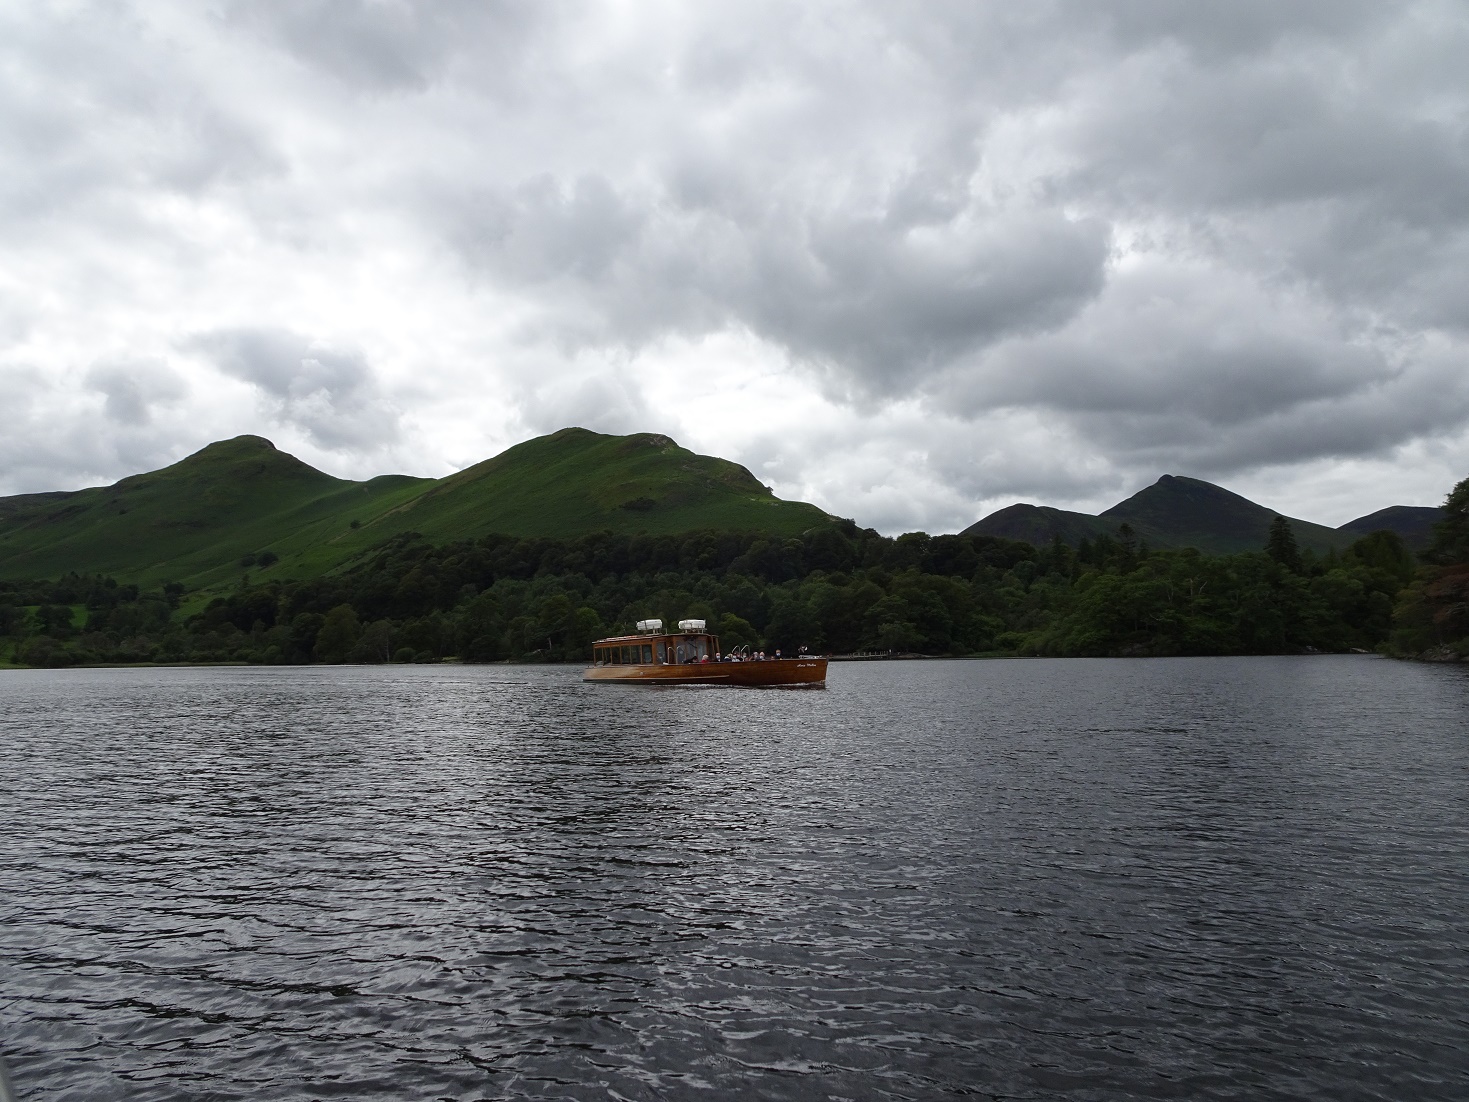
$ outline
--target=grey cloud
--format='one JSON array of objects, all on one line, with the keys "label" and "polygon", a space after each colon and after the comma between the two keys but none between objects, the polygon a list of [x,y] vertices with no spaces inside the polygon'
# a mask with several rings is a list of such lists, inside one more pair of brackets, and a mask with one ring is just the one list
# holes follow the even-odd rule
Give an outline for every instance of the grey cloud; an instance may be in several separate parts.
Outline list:
[{"label": "grey cloud", "polygon": [[1383,348],[1353,340],[1336,318],[1305,294],[1285,315],[1273,308],[1292,295],[1278,287],[1273,298],[1242,277],[1212,269],[1158,265],[1113,277],[1104,296],[1066,328],[1007,343],[979,364],[957,372],[935,393],[969,411],[1012,406],[1104,414],[1179,415],[1220,429],[1288,411],[1305,403],[1353,394],[1393,378],[1400,371]]},{"label": "grey cloud", "polygon": [[1189,469],[1210,476],[1222,476],[1270,465],[1286,465],[1328,458],[1383,458],[1415,440],[1461,428],[1469,417],[1469,377],[1460,358],[1439,352],[1420,357],[1413,370],[1397,372],[1350,391],[1275,410],[1241,423],[1221,427],[1196,415],[1168,416],[1142,411],[1070,414],[1068,421],[1099,450],[1138,469]]},{"label": "grey cloud", "polygon": [[752,228],[724,214],[706,191],[694,209],[667,202],[667,195],[619,195],[603,180],[592,176],[562,188],[545,178],[530,181],[505,200],[487,202],[450,232],[473,263],[515,287],[556,279],[573,318],[552,321],[588,341],[643,342],[672,332],[701,333],[732,325],[744,327],[825,369],[849,374],[863,390],[880,393],[901,390],[958,357],[982,349],[1005,335],[1061,323],[1101,289],[1109,245],[1106,226],[1044,210],[1002,211],[940,199],[919,214],[910,188],[897,189],[893,207],[875,214],[768,204]]},{"label": "grey cloud", "polygon": [[[1174,56],[1158,55],[1135,64],[1129,73],[1103,72],[1086,91],[1108,93],[1077,104],[1066,140],[1081,166],[1055,183],[1063,194],[1092,202],[1111,195],[1120,204],[1199,210],[1251,211],[1316,201],[1383,203],[1401,224],[1462,224],[1469,190],[1469,159],[1462,117],[1433,118],[1410,104],[1383,98],[1378,88],[1324,79],[1320,69],[1336,66],[1361,69],[1345,57],[1322,58],[1317,66],[1282,64],[1279,58],[1252,56],[1225,66],[1199,69]],[[1464,107],[1469,93],[1447,76],[1435,91]]]},{"label": "grey cloud", "polygon": [[317,445],[330,450],[356,449],[376,452],[396,442],[399,436],[399,413],[382,393],[366,358],[358,350],[334,348],[286,330],[266,328],[239,328],[198,334],[186,345],[205,354],[225,374],[256,387],[277,420],[301,429]]},{"label": "grey cloud", "polygon": [[953,372],[932,392],[935,407],[976,415],[995,409],[1042,411],[1096,455],[1138,471],[1184,469],[1208,476],[1229,474],[1259,466],[1353,456],[1384,456],[1413,440],[1454,429],[1469,417],[1469,376],[1451,345],[1343,328],[1343,320],[1309,294],[1278,288],[1273,302],[1241,277],[1215,271],[1164,268],[1114,278],[1105,296],[1065,330],[1006,343],[974,370]]},{"label": "grey cloud", "polygon": [[[1371,311],[1390,326],[1465,326],[1464,260],[1469,251],[1469,89],[1462,77],[1462,58],[1469,45],[1469,22],[1460,6],[1378,4],[1360,27],[1344,17],[1339,36],[1269,48],[1202,65],[1162,49],[1131,58],[1119,68],[1095,70],[1079,82],[1057,140],[1073,163],[1049,183],[1058,198],[1120,221],[1172,222],[1194,248],[1254,269],[1263,283],[1283,277],[1316,281],[1342,307]],[[1231,9],[1232,5],[1196,5],[1198,12]],[[1281,25],[1289,25],[1289,6],[1281,6]]]},{"label": "grey cloud", "polygon": [[1169,38],[1207,56],[1256,52],[1271,47],[1283,38],[1296,40],[1357,34],[1385,20],[1392,8],[1375,0],[1295,0],[1290,4],[1272,0],[1234,0],[1226,4],[1200,4],[1184,0],[1116,0],[1108,4],[1089,3],[1085,0],[1072,0],[1061,7],[1074,19],[1101,21],[1121,45],[1134,47]]},{"label": "grey cloud", "polygon": [[374,91],[421,91],[441,78],[468,42],[476,48],[472,64],[494,68],[515,67],[516,55],[529,33],[551,13],[552,5],[521,0],[438,0],[428,5],[403,0],[250,0],[230,3],[226,11],[231,23],[258,31],[304,63],[328,73],[351,87]]},{"label": "grey cloud", "polygon": [[[0,363],[0,392],[5,400],[6,431],[0,434],[0,494],[29,493],[109,483],[122,475],[159,467],[178,457],[177,425],[160,426],[114,418],[98,419],[94,409],[74,417],[68,403],[74,389],[66,378],[55,378],[34,366]],[[162,365],[144,365],[140,400],[167,407],[182,394],[180,382]],[[115,384],[118,380],[106,367],[89,373],[89,383]],[[122,407],[127,407],[134,396],[123,390]],[[118,407],[118,412],[128,414],[135,410]]]},{"label": "grey cloud", "polygon": [[[1426,47],[1415,35],[1453,38],[1465,32],[1445,5],[1317,2],[1219,5],[1119,0],[1114,4],[1050,3],[997,12],[956,5],[901,12],[867,6],[830,33],[842,48],[823,50],[804,37],[814,16],[804,11],[775,39],[758,28],[791,12],[757,7],[742,27],[711,19],[673,54],[681,90],[704,112],[723,99],[722,131],[676,130],[638,169],[547,172],[452,201],[439,228],[477,271],[535,308],[524,339],[575,350],[641,345],[667,337],[743,329],[786,351],[839,397],[871,407],[914,392],[978,415],[994,407],[1047,412],[1122,464],[1176,457],[1230,469],[1330,455],[1377,454],[1463,421],[1452,399],[1426,418],[1414,397],[1416,331],[1469,318],[1460,272],[1469,253],[1469,145],[1464,136],[1465,86],[1441,46],[1423,70],[1403,73],[1401,59]],[[1135,247],[1198,273],[1184,288],[1138,288],[1126,254]],[[764,135],[739,129],[740,108],[768,97],[787,105]],[[1118,475],[1105,464],[1075,470],[1078,488]],[[1375,424],[1344,414],[1368,394]],[[1024,134],[1036,151],[1006,144]]]},{"label": "grey cloud", "polygon": [[52,220],[65,219],[69,227],[80,210],[106,223],[110,235],[158,234],[156,211],[149,209],[159,192],[197,195],[217,185],[245,182],[280,173],[283,164],[268,142],[242,116],[193,84],[188,68],[145,22],[122,8],[104,5],[41,18],[16,7],[0,15],[0,37],[8,41],[7,63],[0,66],[0,139],[8,148],[7,171],[0,179],[0,212],[12,240],[56,231]]},{"label": "grey cloud", "polygon": [[748,305],[740,320],[806,358],[855,371],[862,382],[879,391],[907,390],[915,380],[1006,335],[1061,324],[1101,289],[1108,246],[1105,227],[1049,213],[1013,212],[1007,217],[976,211],[976,224],[933,235],[892,232],[885,224],[840,218],[809,225],[795,250],[774,247],[754,261],[752,279],[742,287]]},{"label": "grey cloud", "polygon": [[462,199],[463,219],[453,225],[457,243],[473,262],[517,286],[566,279],[595,283],[608,279],[612,265],[627,248],[636,245],[646,215],[616,193],[603,176],[588,173],[564,185],[548,174],[526,180],[507,194],[481,193]]},{"label": "grey cloud", "polygon": [[[1457,447],[1469,417],[1458,383],[1469,343],[1469,16],[1453,0],[1233,0],[1039,0],[1024,4],[752,3],[688,8],[405,0],[228,0],[213,8],[163,1],[0,11],[0,140],[10,155],[0,194],[8,272],[4,357],[63,377],[71,364],[99,363],[87,387],[36,391],[21,418],[91,418],[101,395],[111,440],[142,440],[176,412],[117,366],[169,360],[183,344],[254,388],[265,414],[355,461],[403,435],[408,391],[452,421],[456,451],[486,437],[449,397],[475,386],[510,425],[665,429],[655,390],[625,375],[642,355],[727,338],[751,343],[846,431],[916,406],[952,423],[900,491],[829,483],[907,523],[927,509],[952,517],[960,499],[1027,492],[1066,500],[1152,480],[1163,468],[1205,475],[1350,455],[1388,464],[1412,440]],[[782,477],[798,486],[829,445],[816,429],[780,450]],[[875,472],[904,466],[924,433],[907,429],[874,439],[865,460]],[[231,387],[214,396],[200,379],[180,406],[228,419]],[[340,344],[320,346],[294,330],[328,325]]]},{"label": "grey cloud", "polygon": [[177,372],[162,363],[114,363],[95,364],[88,372],[85,380],[91,388],[104,396],[104,410],[107,417],[118,424],[130,426],[144,426],[151,423],[155,406],[176,403],[188,394],[187,386]]}]

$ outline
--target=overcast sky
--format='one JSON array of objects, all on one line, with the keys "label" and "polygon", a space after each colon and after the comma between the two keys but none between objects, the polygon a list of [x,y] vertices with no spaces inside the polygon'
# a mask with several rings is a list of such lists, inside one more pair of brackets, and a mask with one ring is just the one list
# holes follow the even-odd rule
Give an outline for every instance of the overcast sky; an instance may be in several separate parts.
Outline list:
[{"label": "overcast sky", "polygon": [[8,0],[0,23],[0,493],[78,488],[169,463],[212,440],[253,431],[335,475],[444,474],[560,426],[667,433],[689,448],[741,461],[777,491],[885,531],[954,531],[1015,500],[1100,510],[1167,473],[1209,478],[1285,512],[1334,525],[1391,503],[1437,504],[1469,466],[1469,7],[1461,0],[1072,0],[694,4],[355,0],[264,0],[73,4]]}]

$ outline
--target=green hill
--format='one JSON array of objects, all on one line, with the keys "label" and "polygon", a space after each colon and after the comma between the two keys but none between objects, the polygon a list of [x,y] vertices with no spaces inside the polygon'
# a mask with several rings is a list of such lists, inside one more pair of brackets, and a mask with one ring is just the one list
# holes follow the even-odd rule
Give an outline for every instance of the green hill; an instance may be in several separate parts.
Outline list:
[{"label": "green hill", "polygon": [[389,529],[410,528],[437,542],[489,531],[525,536],[572,537],[595,531],[673,533],[698,529],[761,530],[794,535],[832,519],[813,505],[782,501],[742,466],[717,458],[696,455],[658,433],[611,437],[575,427],[517,445],[495,457],[443,479],[373,524]]},{"label": "green hill", "polygon": [[1094,515],[1021,503],[1000,509],[965,529],[961,534],[968,536],[984,535],[1030,543],[1038,547],[1047,546],[1059,537],[1062,542],[1074,546],[1084,538],[1094,538],[1100,534],[1115,535],[1117,525],[1109,525]]},{"label": "green hill", "polygon": [[283,556],[282,543],[298,552],[327,541],[354,517],[379,512],[418,491],[430,480],[388,477],[360,483],[334,478],[278,450],[264,438],[245,436],[214,444],[162,470],[129,477],[109,487],[0,500],[0,577],[54,577],[69,572],[101,572],[144,585],[175,581],[197,584],[237,576],[241,558],[268,550]]},{"label": "green hill", "polygon": [[[1232,553],[1262,549],[1267,541],[1271,522],[1280,514],[1212,483],[1190,478],[1164,475],[1157,482],[1100,514],[1100,519],[1114,528],[1126,522],[1153,546],[1170,547],[1191,546],[1210,553]],[[1322,552],[1348,544],[1334,529],[1289,517],[1299,546]]]},{"label": "green hill", "polygon": [[[232,583],[247,569],[257,576],[313,577],[340,566],[390,536],[413,530],[438,543],[492,533],[563,538],[598,531],[669,533],[707,528],[796,534],[831,519],[811,504],[780,501],[742,466],[683,450],[666,437],[651,434],[617,437],[571,428],[515,446],[499,456],[441,480],[385,475],[363,483],[334,478],[278,450],[269,441],[249,435],[213,444],[165,469],[124,479],[108,487],[0,499],[0,578],[54,577],[69,571],[102,573],[147,586],[175,580],[194,587]],[[245,562],[266,553],[267,566]]]},{"label": "green hill", "polygon": [[[963,534],[995,536],[1043,545],[1057,538],[1074,546],[1084,537],[1106,534],[1114,537],[1125,522],[1139,538],[1155,548],[1192,547],[1215,555],[1262,549],[1276,512],[1214,484],[1192,478],[1164,475],[1157,482],[1096,516],[1023,504],[996,511],[965,530]],[[1299,546],[1320,552],[1347,546],[1362,533],[1338,530],[1290,517]]]},{"label": "green hill", "polygon": [[1434,526],[1445,518],[1444,510],[1437,507],[1391,506],[1341,525],[1337,530],[1355,539],[1380,530],[1394,531],[1412,550],[1422,550],[1432,542]]}]

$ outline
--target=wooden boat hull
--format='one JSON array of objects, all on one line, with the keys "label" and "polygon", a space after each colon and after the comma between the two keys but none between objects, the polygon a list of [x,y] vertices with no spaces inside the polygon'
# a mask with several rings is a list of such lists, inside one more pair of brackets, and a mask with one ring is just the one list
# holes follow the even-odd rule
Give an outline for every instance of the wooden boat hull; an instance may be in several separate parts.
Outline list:
[{"label": "wooden boat hull", "polygon": [[612,665],[586,667],[583,681],[643,684],[702,684],[761,687],[824,685],[827,671],[827,659],[812,657],[737,663],[717,662],[690,664]]}]

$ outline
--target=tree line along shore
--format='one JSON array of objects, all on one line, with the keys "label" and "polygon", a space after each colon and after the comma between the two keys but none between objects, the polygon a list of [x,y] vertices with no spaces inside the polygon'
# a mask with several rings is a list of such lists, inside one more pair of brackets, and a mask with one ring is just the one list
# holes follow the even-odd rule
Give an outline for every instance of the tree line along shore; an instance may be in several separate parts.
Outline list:
[{"label": "tree line along shore", "polygon": [[1289,521],[1279,517],[1261,550],[1224,555],[1148,547],[1123,524],[1116,535],[1039,547],[989,536],[883,536],[845,521],[794,536],[712,531],[667,535],[599,533],[564,540],[490,536],[437,544],[412,531],[394,536],[349,570],[304,580],[273,577],[273,556],[252,556],[234,589],[203,602],[177,582],[146,589],[94,574],[0,583],[0,663],[44,667],[154,663],[572,662],[585,661],[592,641],[648,618],[704,618],[726,645],[832,653],[911,653],[940,656],[1144,656],[1285,654],[1362,651],[1445,660],[1469,657],[1469,484],[1468,478],[1451,492],[1431,545],[1416,557],[1392,531],[1371,532],[1344,550],[1319,554],[1297,546]]}]

